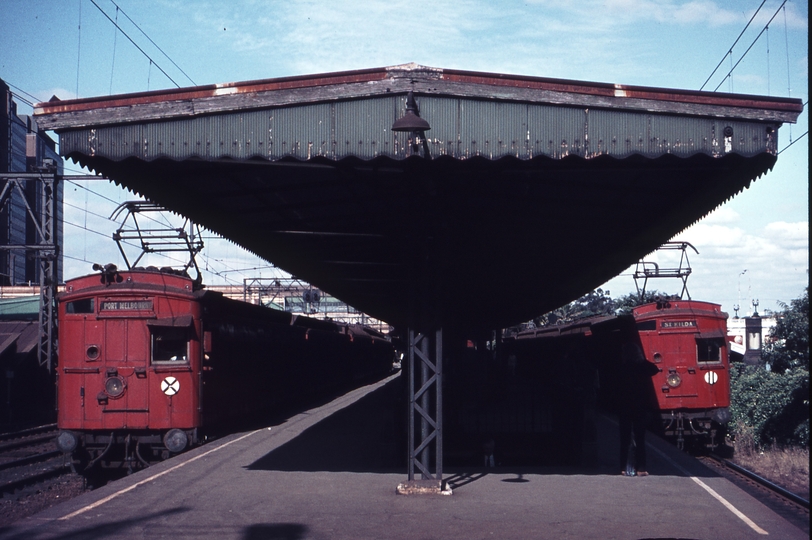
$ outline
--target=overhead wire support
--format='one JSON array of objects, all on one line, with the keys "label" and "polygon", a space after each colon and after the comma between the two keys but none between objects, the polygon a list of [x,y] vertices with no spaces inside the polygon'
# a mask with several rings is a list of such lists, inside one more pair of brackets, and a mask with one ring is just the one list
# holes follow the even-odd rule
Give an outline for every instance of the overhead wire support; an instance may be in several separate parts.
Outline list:
[{"label": "overhead wire support", "polygon": [[775,13],[770,19],[765,26],[758,35],[753,41],[744,53],[734,65],[733,65],[728,73],[714,90],[714,92],[718,90],[724,82],[726,80],[731,76],[733,72],[736,68],[746,56],[755,44],[769,27],[769,26],[784,6],[788,0],[784,0]]},{"label": "overhead wire support", "polygon": [[767,0],[763,0],[760,6],[756,10],[744,28],[731,46],[728,51],[719,62],[713,71],[706,80],[700,88],[701,92],[707,84],[728,56],[728,55],[732,56],[733,49],[743,35]]},{"label": "overhead wire support", "polygon": [[776,154],[779,155],[797,142],[803,138],[808,135],[808,130],[801,135],[797,138],[791,142],[780,151]]},{"label": "overhead wire support", "polygon": [[167,73],[125,32],[96,2],[95,0],[90,0],[93,5],[127,38],[145,57],[149,59],[151,65],[154,64],[176,87],[180,88],[180,85]]},{"label": "overhead wire support", "polygon": [[8,86],[17,90],[17,91],[34,100],[33,102],[29,101],[19,94],[15,92],[11,93],[18,99],[19,99],[28,105],[31,106],[40,99],[36,97],[17,86],[8,82],[9,81],[4,81]]},{"label": "overhead wire support", "polygon": [[134,21],[130,17],[114,0],[110,0],[116,7],[144,36],[154,46],[189,80],[193,85],[198,85],[179,65],[175,63],[163,49],[154,42],[138,24]]}]

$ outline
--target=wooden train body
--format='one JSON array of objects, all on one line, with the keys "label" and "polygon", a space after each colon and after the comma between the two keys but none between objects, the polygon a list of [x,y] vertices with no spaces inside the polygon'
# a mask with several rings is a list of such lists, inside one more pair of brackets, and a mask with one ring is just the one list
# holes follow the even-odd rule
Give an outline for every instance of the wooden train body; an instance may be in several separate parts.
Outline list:
[{"label": "wooden train body", "polygon": [[72,453],[83,468],[99,463],[107,467],[140,467],[199,443],[210,433],[239,429],[295,404],[314,400],[342,387],[390,372],[395,350],[384,336],[358,326],[300,317],[289,313],[232,300],[210,291],[196,290],[191,278],[158,270],[107,271],[70,280],[59,299],[58,446],[63,452]]}]

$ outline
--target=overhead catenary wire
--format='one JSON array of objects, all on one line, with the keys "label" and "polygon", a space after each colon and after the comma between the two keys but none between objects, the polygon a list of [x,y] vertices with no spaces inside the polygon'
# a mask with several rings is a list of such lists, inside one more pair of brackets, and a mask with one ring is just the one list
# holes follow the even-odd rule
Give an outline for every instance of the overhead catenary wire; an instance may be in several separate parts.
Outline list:
[{"label": "overhead catenary wire", "polygon": [[700,88],[700,91],[704,89],[704,88],[722,64],[729,54],[732,58],[732,53],[733,49],[743,35],[767,0],[763,0],[752,16],[739,35],[709,76]]},{"label": "overhead catenary wire", "polygon": [[[112,95],[113,82],[114,78],[114,74],[116,51],[118,29],[114,34],[114,40],[112,54],[112,60],[110,81],[109,94]],[[117,5],[115,22],[117,27],[119,9]]]},{"label": "overhead catenary wire", "polygon": [[[786,8],[784,5],[783,10],[785,37],[786,60],[787,64],[787,96],[791,98],[791,74],[789,53],[788,34],[788,28],[787,21]],[[789,131],[790,141],[793,142],[792,133],[792,123],[789,126]]]},{"label": "overhead catenary wire", "polygon": [[97,4],[95,0],[90,0],[93,5],[128,39],[150,62],[150,67],[154,64],[175,86],[179,88],[180,86],[174,79],[141,48],[115,21]]},{"label": "overhead catenary wire", "polygon": [[79,79],[80,69],[81,47],[81,31],[82,9],[82,0],[79,0],[79,13],[78,34],[77,57],[77,63],[76,86],[76,97],[79,98]]},{"label": "overhead catenary wire", "polygon": [[[254,266],[239,268],[235,268],[224,261],[210,256],[204,252],[203,256],[206,262],[205,269],[208,273],[219,277],[228,283],[236,285],[240,283],[226,274],[238,273],[243,274],[243,277],[247,277],[246,273],[252,271],[277,268],[272,265]],[[119,202],[74,181],[68,179],[67,182],[93,195],[118,206]],[[107,235],[89,227],[65,221],[70,225],[79,229],[88,231],[99,236],[110,239]],[[109,217],[96,212],[87,212],[92,216],[118,226],[118,223]],[[171,227],[170,223],[164,223],[155,219],[149,215],[143,215],[144,218],[157,224],[163,226],[167,225]],[[65,205],[80,211],[85,210],[66,201]],[[179,263],[186,263],[161,253],[161,256]],[[225,240],[222,236],[214,234],[217,236],[209,236],[206,238]],[[137,248],[141,247],[125,241],[125,244]]]},{"label": "overhead catenary wire", "polygon": [[787,24],[786,7],[783,5],[784,26],[785,32],[785,46],[786,50],[787,70],[787,96],[790,97],[791,96],[790,71],[789,46],[788,41],[788,31]]},{"label": "overhead catenary wire", "polygon": [[752,48],[755,44],[769,27],[769,26],[784,6],[788,0],[784,0],[774,14],[759,33],[744,53],[730,70],[723,79],[717,86],[714,90],[714,92],[718,90],[724,82],[726,80],[731,76],[733,72],[736,68],[747,55]]},{"label": "overhead catenary wire", "polygon": [[808,130],[807,130],[797,138],[791,142],[776,154],[780,154],[786,150],[797,142],[802,139],[807,135],[808,135]]},{"label": "overhead catenary wire", "polygon": [[[12,88],[17,90],[17,92],[12,92],[12,96],[13,95],[28,105],[33,107],[35,102],[39,100],[37,97],[27,92],[21,88],[15,85],[8,82],[9,81],[4,81],[8,86]],[[19,94],[23,94],[29,98],[35,101],[29,101]]]},{"label": "overhead catenary wire", "polygon": [[144,36],[154,46],[189,80],[194,85],[198,85],[177,63],[175,63],[172,59],[161,47],[157,45],[135,21],[114,1],[110,0],[116,7],[118,12],[119,10]]}]

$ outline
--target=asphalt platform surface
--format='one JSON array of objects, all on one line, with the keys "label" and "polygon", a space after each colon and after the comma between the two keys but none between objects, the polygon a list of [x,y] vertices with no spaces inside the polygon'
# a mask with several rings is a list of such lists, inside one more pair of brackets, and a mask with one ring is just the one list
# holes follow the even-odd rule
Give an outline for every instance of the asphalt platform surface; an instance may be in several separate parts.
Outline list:
[{"label": "asphalt platform surface", "polygon": [[616,472],[617,434],[610,420],[599,425],[599,466],[591,469],[469,468],[445,472],[454,495],[397,495],[396,486],[407,478],[405,464],[392,469],[390,455],[400,452],[395,435],[393,388],[399,383],[397,376],[354,391],[268,428],[231,435],[73,499],[0,530],[0,538],[25,540],[135,538],[285,540],[324,539],[616,539],[805,539],[809,536],[742,490],[656,437],[648,436],[650,476],[629,478]]}]

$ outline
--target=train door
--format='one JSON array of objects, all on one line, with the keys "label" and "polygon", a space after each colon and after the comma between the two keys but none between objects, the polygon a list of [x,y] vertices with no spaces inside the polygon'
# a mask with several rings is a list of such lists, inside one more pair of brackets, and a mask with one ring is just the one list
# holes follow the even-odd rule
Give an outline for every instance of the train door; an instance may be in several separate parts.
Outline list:
[{"label": "train door", "polygon": [[696,336],[697,364],[701,380],[697,383],[706,387],[703,393],[707,400],[702,406],[707,407],[727,407],[729,403],[729,380],[728,367],[726,362],[727,352],[725,334],[720,331],[715,333],[705,332]]},{"label": "train door", "polygon": [[[102,356],[103,324],[95,319],[95,302],[93,298],[87,298],[66,302],[60,317],[58,399],[59,405],[59,427],[65,429],[75,429],[85,427],[84,423],[88,416],[88,408],[99,409],[95,402],[95,392],[103,390]],[[91,415],[99,423],[101,419],[100,411]]]},{"label": "train door", "polygon": [[149,346],[148,334],[144,318],[102,318],[104,329],[104,340],[105,360],[102,366],[104,378],[104,388],[98,397],[101,408],[90,412],[102,414],[101,422],[105,427],[125,426],[136,429],[149,427],[149,405],[146,384],[146,369]]},{"label": "train door", "polygon": [[152,428],[170,427],[189,428],[197,425],[198,411],[198,381],[194,369],[198,362],[193,362],[193,354],[199,354],[199,349],[192,338],[194,334],[193,317],[189,314],[168,318],[160,318],[149,322],[150,369],[153,373],[149,390],[152,407],[151,412]]},{"label": "train door", "polygon": [[[654,379],[655,388],[661,408],[672,409],[691,405],[698,396],[697,380],[702,375],[698,373],[696,363],[696,346],[694,338],[697,326],[689,324],[693,321],[679,321],[659,320],[660,329],[651,328],[640,332],[641,339],[646,358],[654,362],[661,371]],[[654,321],[649,322],[654,327]]]}]

